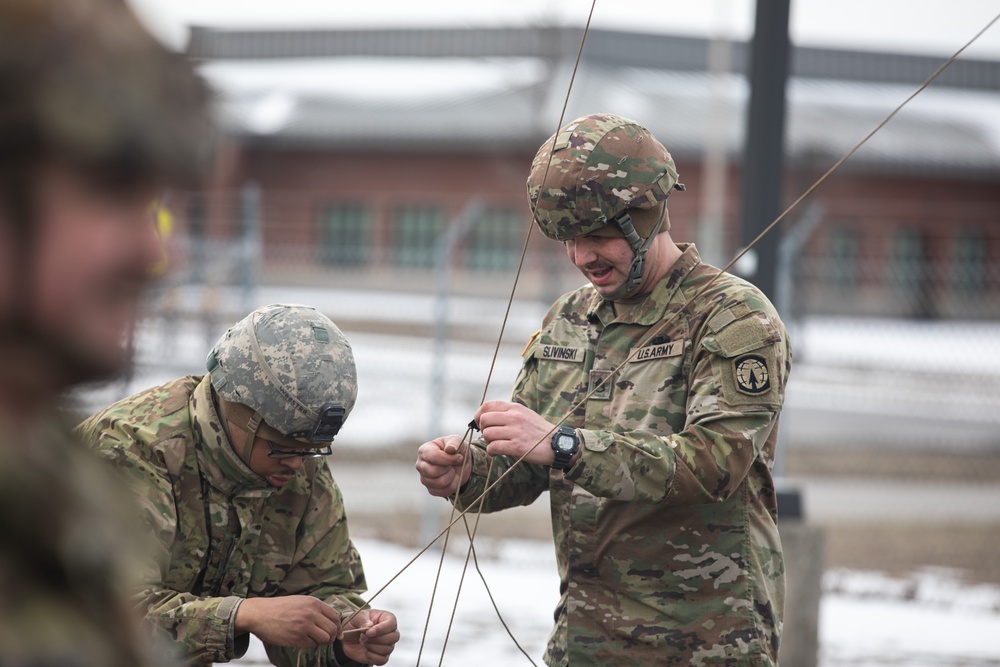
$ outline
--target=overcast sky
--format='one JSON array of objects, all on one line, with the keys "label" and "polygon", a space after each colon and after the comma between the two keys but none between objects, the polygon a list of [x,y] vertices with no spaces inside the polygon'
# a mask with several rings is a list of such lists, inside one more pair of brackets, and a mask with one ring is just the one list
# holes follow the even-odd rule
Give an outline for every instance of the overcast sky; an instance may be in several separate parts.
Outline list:
[{"label": "overcast sky", "polygon": [[[181,50],[186,43],[188,26],[283,28],[338,28],[536,25],[541,24],[584,25],[592,2],[585,0],[361,0],[128,0],[162,40]],[[854,48],[948,56],[955,52],[1000,13],[1000,0],[792,0],[790,35],[797,45]],[[592,27],[696,35],[725,34],[743,41],[752,35],[754,4],[751,0],[597,0]],[[1000,21],[997,22],[963,56],[1000,61]]]}]

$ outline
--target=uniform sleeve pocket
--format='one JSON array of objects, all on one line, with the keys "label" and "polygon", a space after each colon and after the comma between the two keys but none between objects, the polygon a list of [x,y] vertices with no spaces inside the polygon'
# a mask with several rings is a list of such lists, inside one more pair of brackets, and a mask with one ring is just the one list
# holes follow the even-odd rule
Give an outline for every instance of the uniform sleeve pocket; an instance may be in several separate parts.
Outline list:
[{"label": "uniform sleeve pocket", "polygon": [[711,336],[705,337],[704,346],[712,355],[713,374],[720,389],[722,402],[731,406],[753,405],[780,408],[784,396],[777,356],[776,336],[761,319],[753,315],[732,322]]}]

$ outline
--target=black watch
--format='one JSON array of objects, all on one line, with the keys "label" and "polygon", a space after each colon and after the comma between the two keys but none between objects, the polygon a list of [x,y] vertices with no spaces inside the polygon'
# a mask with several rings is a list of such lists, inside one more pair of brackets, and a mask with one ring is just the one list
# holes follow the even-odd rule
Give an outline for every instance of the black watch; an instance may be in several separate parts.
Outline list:
[{"label": "black watch", "polygon": [[561,425],[554,433],[551,439],[551,445],[554,455],[554,460],[551,466],[552,468],[565,471],[569,466],[571,459],[579,451],[580,441],[575,429]]}]

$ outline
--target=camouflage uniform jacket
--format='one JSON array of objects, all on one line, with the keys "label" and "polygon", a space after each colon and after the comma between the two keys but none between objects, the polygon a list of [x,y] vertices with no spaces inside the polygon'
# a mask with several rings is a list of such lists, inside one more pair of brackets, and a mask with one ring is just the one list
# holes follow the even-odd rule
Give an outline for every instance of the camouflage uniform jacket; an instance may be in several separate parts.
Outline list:
[{"label": "camouflage uniform jacket", "polygon": [[[771,472],[790,357],[786,332],[770,302],[751,284],[724,273],[701,296],[695,296],[720,270],[702,263],[694,246],[683,245],[681,257],[644,300],[620,316],[590,285],[565,295],[550,309],[539,332],[527,346],[512,398],[554,423],[562,421],[582,434],[581,456],[566,473],[535,464],[519,465],[485,497],[483,512],[529,504],[548,489],[562,595],[545,658],[548,665],[776,665],[784,595],[784,566],[776,522],[776,498]],[[458,501],[468,507],[484,490],[489,458],[473,447],[473,474]],[[511,467],[510,457],[495,457],[492,479]]]},{"label": "camouflage uniform jacket", "polygon": [[[184,377],[128,397],[86,420],[79,428],[92,437],[101,454],[122,470],[142,499],[145,517],[162,547],[157,562],[149,568],[137,598],[149,621],[181,646],[190,664],[222,662],[241,657],[248,647],[249,635],[234,636],[234,620],[238,606],[244,598],[305,594],[326,600],[344,615],[364,604],[360,594],[367,590],[360,558],[349,537],[342,496],[323,460],[305,460],[304,471],[279,490],[249,469],[232,449],[217,412],[207,377]],[[272,663],[279,665],[338,665],[336,644],[309,650],[266,648]]]},{"label": "camouflage uniform jacket", "polygon": [[63,417],[53,414],[35,423],[28,433],[11,430],[0,412],[0,665],[12,667],[70,665],[77,667],[136,667],[173,664],[153,655],[128,604],[127,587],[136,574],[143,553],[128,528],[133,518],[126,487],[78,439],[72,437]]}]

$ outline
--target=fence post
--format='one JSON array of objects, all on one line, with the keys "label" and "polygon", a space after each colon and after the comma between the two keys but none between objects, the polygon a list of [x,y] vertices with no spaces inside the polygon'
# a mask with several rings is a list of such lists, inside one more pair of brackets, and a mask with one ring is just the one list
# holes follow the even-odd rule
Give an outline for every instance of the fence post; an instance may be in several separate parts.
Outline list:
[{"label": "fence post", "polygon": [[259,186],[254,182],[249,182],[242,189],[240,195],[240,237],[238,260],[238,286],[240,291],[241,317],[252,311],[254,307],[257,273],[262,260],[261,192]]},{"label": "fence post", "polygon": [[[446,344],[448,333],[448,320],[450,297],[450,260],[454,248],[475,222],[481,218],[484,208],[480,199],[476,198],[471,200],[438,238],[435,250],[435,279],[433,333],[431,367],[430,405],[428,427],[428,440],[443,434],[443,412],[445,401],[446,363]],[[440,531],[440,512],[443,506],[439,499],[428,494],[425,497],[420,529],[420,544],[428,544]]]}]

